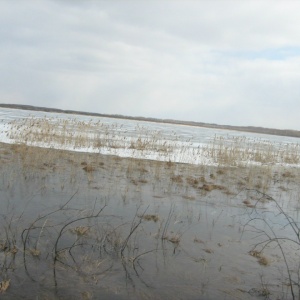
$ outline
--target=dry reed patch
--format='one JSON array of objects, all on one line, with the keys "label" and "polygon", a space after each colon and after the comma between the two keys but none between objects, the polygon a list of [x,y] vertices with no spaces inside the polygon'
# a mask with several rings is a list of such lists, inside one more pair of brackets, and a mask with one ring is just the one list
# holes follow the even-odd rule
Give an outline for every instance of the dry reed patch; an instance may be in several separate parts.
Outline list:
[{"label": "dry reed patch", "polygon": [[253,256],[254,257],[259,258],[261,256],[261,252],[256,250],[251,250],[250,252],[249,250],[249,255]]},{"label": "dry reed patch", "polygon": [[295,178],[295,174],[294,174],[290,171],[286,171],[284,172],[280,175],[284,178]]},{"label": "dry reed patch", "polygon": [[261,256],[258,261],[259,264],[265,266],[269,266],[270,264],[270,260],[265,256]]},{"label": "dry reed patch", "polygon": [[18,249],[15,245],[10,249],[10,253],[14,255],[18,252]]},{"label": "dry reed patch", "polygon": [[175,162],[172,162],[170,159],[166,164],[167,167],[170,168],[175,165]]},{"label": "dry reed patch", "polygon": [[211,179],[215,179],[216,178],[214,174],[212,173],[209,175]]},{"label": "dry reed patch", "polygon": [[159,221],[159,216],[157,215],[152,214],[149,214],[141,216],[142,218],[143,219],[147,221],[151,221],[155,222],[155,223]]},{"label": "dry reed patch", "polygon": [[[176,134],[168,141],[165,140],[161,131],[154,130],[152,131],[144,127],[138,126],[135,129],[137,136],[136,138],[128,136],[127,131],[122,128],[122,125],[112,124],[108,125],[100,121],[81,121],[74,119],[61,119],[57,117],[51,118],[37,118],[34,117],[13,121],[9,124],[11,129],[7,132],[7,136],[17,142],[32,145],[50,146],[58,145],[64,149],[70,148],[75,149],[79,149],[82,147],[90,147],[98,150],[99,148],[116,149],[133,149],[139,151],[153,151],[162,156],[173,153],[175,148],[181,147],[181,153],[185,153],[190,148],[176,143],[182,140]],[[253,162],[261,164],[287,163],[296,164],[300,162],[300,144],[283,144],[273,143],[266,140],[231,136],[223,137],[215,136],[211,143],[198,149],[197,154],[207,158],[215,162],[221,166],[244,166]],[[170,160],[166,166],[170,168],[173,164]]]},{"label": "dry reed patch", "polygon": [[261,265],[266,266],[270,265],[271,261],[260,251],[255,250],[251,250],[248,254],[258,259],[258,263]]},{"label": "dry reed patch", "polygon": [[90,173],[91,173],[95,171],[96,170],[95,167],[94,167],[91,165],[86,165],[82,168],[85,172]]},{"label": "dry reed patch", "polygon": [[296,164],[300,162],[300,144],[280,144],[261,139],[253,139],[245,137],[227,136],[228,137],[216,136],[209,145],[203,147],[202,150],[204,155],[222,166],[243,166],[253,162],[263,164],[285,163]]},{"label": "dry reed patch", "polygon": [[10,280],[2,280],[4,281],[0,282],[0,293],[2,293],[6,292],[7,288],[8,289],[10,285]]},{"label": "dry reed patch", "polygon": [[18,248],[14,245],[12,246],[7,243],[0,243],[0,251],[3,252],[8,253],[14,255],[18,252]]},{"label": "dry reed patch", "polygon": [[144,184],[148,183],[148,180],[144,179],[140,179],[139,181],[138,179],[138,182]]},{"label": "dry reed patch", "polygon": [[34,249],[30,249],[29,251],[31,255],[35,257],[39,257],[41,253],[41,251],[37,249],[33,248]]},{"label": "dry reed patch", "polygon": [[206,248],[202,250],[209,254],[213,254],[215,252],[213,250],[209,248]]},{"label": "dry reed patch", "polygon": [[86,226],[80,226],[76,227],[72,229],[69,230],[73,233],[74,233],[79,236],[87,235],[87,234],[90,229],[90,227]]},{"label": "dry reed patch", "polygon": [[181,239],[180,235],[176,234],[175,235],[167,236],[166,236],[163,238],[170,242],[177,245],[179,244]]},{"label": "dry reed patch", "polygon": [[183,183],[182,175],[175,175],[171,177],[171,180],[174,182],[179,183]]},{"label": "dry reed patch", "polygon": [[205,178],[205,176],[201,176],[200,175],[199,182],[203,183],[207,183],[207,182]]},{"label": "dry reed patch", "polygon": [[91,292],[87,291],[83,292],[81,294],[83,300],[89,300],[93,298],[93,294]]},{"label": "dry reed patch", "polygon": [[197,188],[196,187],[198,186],[199,182],[199,180],[193,177],[190,176],[186,178],[186,182],[193,187]]},{"label": "dry reed patch", "polygon": [[7,244],[5,243],[7,242],[2,242],[4,243],[0,243],[0,251],[6,251],[8,248]]},{"label": "dry reed patch", "polygon": [[205,191],[209,191],[208,192],[215,190],[226,190],[226,187],[214,184],[205,184],[201,187],[199,188]]},{"label": "dry reed patch", "polygon": [[250,208],[254,208],[256,206],[252,204],[250,200],[244,200],[243,202],[246,206]]},{"label": "dry reed patch", "polygon": [[223,169],[219,169],[215,172],[219,175],[223,175],[227,172]]}]

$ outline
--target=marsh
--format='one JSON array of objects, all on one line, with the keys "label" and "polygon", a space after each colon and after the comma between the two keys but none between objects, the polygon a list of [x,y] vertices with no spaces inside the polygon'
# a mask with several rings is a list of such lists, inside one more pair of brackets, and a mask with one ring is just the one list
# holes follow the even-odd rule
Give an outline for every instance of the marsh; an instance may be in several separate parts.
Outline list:
[{"label": "marsh", "polygon": [[[273,224],[274,231],[289,238],[293,238],[293,234],[282,215],[278,215],[277,207],[266,193],[278,200],[282,208],[296,220],[299,190],[298,184],[299,174],[298,169],[289,169],[289,173],[283,169],[272,170],[263,167],[239,168],[203,166],[125,158],[95,154],[81,153],[16,145],[1,144],[1,268],[1,282],[9,281],[9,287],[0,295],[4,299],[95,299],[99,298],[116,299],[245,299],[260,298],[267,294],[271,299],[291,297],[284,260],[277,246],[267,245],[260,254],[253,255],[253,247],[267,239],[266,224],[248,223],[254,219],[266,219]],[[290,246],[294,251],[285,252],[291,268],[298,267],[291,263],[297,256],[295,244]],[[263,181],[266,194],[261,194],[258,187]],[[261,256],[265,258],[269,264],[262,264]]]},{"label": "marsh", "polygon": [[116,120],[37,113],[36,117],[22,110],[3,110],[1,123],[0,166],[0,226],[0,291],[2,299],[148,299],[297,299],[299,284],[299,163],[300,159],[299,146],[295,138],[238,133],[194,127]]}]

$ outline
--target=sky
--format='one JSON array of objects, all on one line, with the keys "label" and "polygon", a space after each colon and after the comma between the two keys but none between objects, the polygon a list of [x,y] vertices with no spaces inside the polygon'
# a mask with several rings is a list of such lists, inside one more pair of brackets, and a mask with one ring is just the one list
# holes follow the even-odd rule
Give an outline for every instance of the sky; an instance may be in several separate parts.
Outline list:
[{"label": "sky", "polygon": [[300,130],[300,1],[256,0],[197,0],[135,0],[108,0],[102,1],[80,0],[25,0],[2,0],[0,4],[0,103],[22,104],[109,114],[117,114],[243,126],[259,126],[272,128]]}]

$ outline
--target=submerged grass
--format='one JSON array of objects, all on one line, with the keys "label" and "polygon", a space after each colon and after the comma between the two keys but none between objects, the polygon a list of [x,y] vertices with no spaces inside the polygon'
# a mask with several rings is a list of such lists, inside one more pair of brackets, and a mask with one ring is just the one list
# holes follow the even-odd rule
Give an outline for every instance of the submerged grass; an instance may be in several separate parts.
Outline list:
[{"label": "submerged grass", "polygon": [[[229,205],[254,212],[264,206],[270,207],[267,197],[257,199],[247,194],[237,200],[235,196],[250,188],[275,194],[280,189],[281,197],[296,189],[300,177],[298,168],[283,168],[275,163],[299,163],[299,147],[269,145],[260,141],[251,141],[245,138],[228,139],[224,140],[217,137],[208,145],[194,150],[194,155],[202,155],[215,163],[215,166],[173,163],[169,158],[164,162],[133,159],[122,159],[116,156],[106,156],[35,147],[60,144],[67,148],[93,148],[128,149],[142,152],[157,151],[158,156],[168,157],[172,152],[182,156],[189,151],[187,145],[177,150],[179,137],[165,143],[160,132],[152,133],[138,127],[138,137],[129,139],[123,136],[122,128],[99,123],[51,119],[25,119],[23,124],[14,121],[9,137],[17,141],[18,145],[3,146],[0,168],[2,172],[1,189],[14,192],[19,180],[25,183],[22,192],[36,183],[41,195],[52,189],[64,193],[75,192],[79,183],[82,188],[81,197],[73,207],[72,201],[63,202],[54,209],[38,211],[35,218],[24,222],[25,210],[17,216],[14,211],[15,207],[8,203],[8,214],[0,217],[4,230],[0,236],[0,254],[11,255],[15,260],[5,261],[0,272],[1,278],[0,293],[8,293],[10,282],[15,283],[14,270],[25,265],[25,273],[35,281],[50,275],[45,269],[45,263],[53,267],[53,287],[61,284],[60,278],[70,274],[74,277],[78,276],[82,282],[89,282],[90,286],[99,284],[112,274],[125,272],[126,285],[132,285],[132,290],[137,291],[141,280],[143,286],[148,287],[147,268],[167,266],[179,259],[205,262],[201,276],[209,277],[205,266],[216,262],[203,258],[194,258],[200,253],[208,257],[217,257],[221,248],[226,249],[223,243],[215,241],[215,247],[206,242],[207,238],[193,234],[189,245],[186,240],[186,232],[205,218],[204,227],[211,225],[211,231],[216,227],[222,212],[217,216],[203,213],[201,203],[213,207]],[[272,261],[260,253],[252,252],[259,264],[266,268]],[[111,200],[119,198],[121,202],[106,213]],[[87,200],[94,192],[98,196],[92,205],[85,205]],[[175,210],[175,204],[184,202],[186,211]],[[82,294],[92,296],[92,292],[74,290],[73,296]],[[59,186],[51,186],[52,174],[58,179]],[[156,201],[161,203],[161,210],[151,207]],[[220,275],[223,267],[213,265]],[[125,207],[132,205],[133,211],[125,212]],[[44,268],[40,273],[35,270],[37,265]],[[182,222],[184,215],[188,222]],[[142,196],[148,195],[147,202]]]},{"label": "submerged grass", "polygon": [[0,282],[0,294],[6,292],[7,288],[8,289],[10,285],[10,280],[2,280],[4,281]]}]

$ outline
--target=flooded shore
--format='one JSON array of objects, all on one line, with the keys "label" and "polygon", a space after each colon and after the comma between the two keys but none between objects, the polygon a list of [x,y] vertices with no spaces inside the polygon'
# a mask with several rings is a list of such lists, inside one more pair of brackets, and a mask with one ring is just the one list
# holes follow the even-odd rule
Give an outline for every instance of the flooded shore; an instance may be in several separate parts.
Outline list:
[{"label": "flooded shore", "polygon": [[296,232],[298,221],[299,169],[267,166],[237,167],[216,167],[134,159],[14,145],[1,144],[0,175],[1,217],[0,254],[1,268],[0,273],[1,299],[124,299],[292,299],[298,294],[297,281],[299,243]]}]

